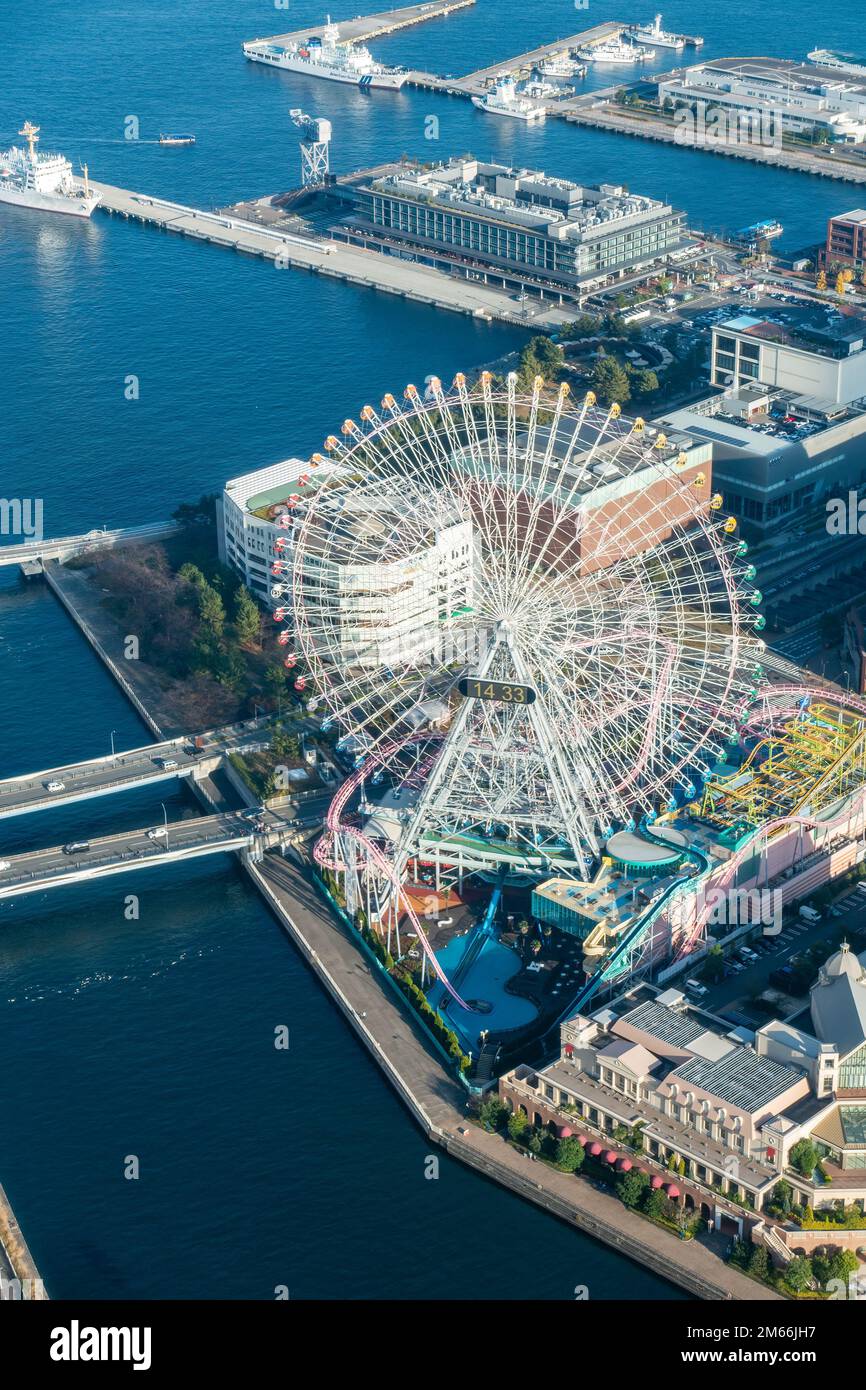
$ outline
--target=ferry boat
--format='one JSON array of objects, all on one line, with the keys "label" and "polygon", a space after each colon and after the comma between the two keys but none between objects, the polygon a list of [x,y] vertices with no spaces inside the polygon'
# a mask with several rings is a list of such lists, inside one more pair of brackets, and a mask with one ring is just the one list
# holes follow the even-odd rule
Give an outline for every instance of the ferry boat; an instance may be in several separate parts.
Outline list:
[{"label": "ferry boat", "polygon": [[817,49],[807,53],[808,60],[818,66],[833,68],[856,77],[866,77],[866,57],[840,53],[836,51],[824,49]]},{"label": "ferry boat", "polygon": [[491,114],[519,119],[527,122],[540,121],[546,119],[546,108],[518,95],[515,83],[511,77],[505,77],[495,84],[492,90],[482,97],[472,96],[472,102],[476,107]]},{"label": "ferry boat", "polygon": [[167,146],[181,146],[194,145],[196,142],[196,136],[187,134],[185,135],[160,133],[159,138],[159,144]]},{"label": "ferry boat", "polygon": [[632,41],[639,44],[672,49],[679,51],[685,49],[685,37],[664,31],[661,26],[662,20],[661,14],[657,12],[651,25],[639,26],[631,32]]},{"label": "ferry boat", "polygon": [[735,240],[745,245],[751,245],[763,240],[770,240],[783,234],[784,227],[777,219],[770,219],[753,224],[735,233]]},{"label": "ferry boat", "polygon": [[364,90],[373,88],[399,90],[409,76],[405,69],[386,66],[376,61],[366,47],[340,41],[339,25],[332,23],[328,14],[321,39],[312,36],[306,43],[291,43],[285,47],[265,41],[254,41],[243,44],[243,52],[248,59],[286,70],[357,86]]},{"label": "ferry boat", "polygon": [[79,187],[74,177],[71,162],[61,155],[36,153],[40,128],[27,120],[19,132],[27,141],[27,150],[14,146],[0,154],[0,202],[31,208],[35,210],[56,212],[89,219],[100,196],[89,187],[87,166],[83,166],[83,186]]},{"label": "ferry boat", "polygon": [[577,50],[577,57],[583,60],[604,65],[631,65],[648,61],[655,57],[655,51],[623,42],[621,37],[613,37],[599,43],[586,45]]}]

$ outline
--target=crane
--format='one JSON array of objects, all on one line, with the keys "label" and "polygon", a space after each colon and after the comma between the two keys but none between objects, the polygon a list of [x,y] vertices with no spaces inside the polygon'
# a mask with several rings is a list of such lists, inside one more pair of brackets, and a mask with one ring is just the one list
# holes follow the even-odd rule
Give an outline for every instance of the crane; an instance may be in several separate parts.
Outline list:
[{"label": "crane", "polygon": [[294,125],[302,131],[303,137],[300,143],[302,188],[311,188],[319,186],[327,182],[329,171],[329,148],[332,132],[331,121],[311,116],[297,107],[289,112]]}]

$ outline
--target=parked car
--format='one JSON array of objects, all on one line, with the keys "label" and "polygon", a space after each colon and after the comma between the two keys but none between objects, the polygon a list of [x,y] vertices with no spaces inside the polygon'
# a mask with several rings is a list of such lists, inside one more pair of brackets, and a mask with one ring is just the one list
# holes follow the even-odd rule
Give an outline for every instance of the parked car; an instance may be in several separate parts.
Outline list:
[{"label": "parked car", "polygon": [[159,757],[154,760],[155,764],[165,770],[169,770],[176,769],[179,765],[176,759],[172,757]]}]

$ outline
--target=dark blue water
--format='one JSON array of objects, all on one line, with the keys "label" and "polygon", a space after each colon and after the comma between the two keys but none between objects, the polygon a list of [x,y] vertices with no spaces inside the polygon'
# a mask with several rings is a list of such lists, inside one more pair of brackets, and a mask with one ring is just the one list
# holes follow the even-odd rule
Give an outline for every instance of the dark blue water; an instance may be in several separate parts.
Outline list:
[{"label": "dark blue water", "polygon": [[[424,1142],[264,908],[228,860],[8,903],[0,913],[0,1171],[50,1289],[56,1296],[267,1297],[282,1283],[297,1297],[561,1297],[588,1283],[592,1298],[677,1296],[666,1286],[444,1159],[438,1183],[423,1179]],[[0,495],[44,498],[47,533],[156,518],[234,474],[313,447],[349,412],[410,380],[492,359],[523,340],[518,332],[443,315],[353,287],[324,282],[96,215],[88,226],[0,209],[0,382]],[[279,9],[261,0],[157,0],[121,7],[103,0],[39,7],[3,0],[4,79],[0,95],[0,147],[28,117],[42,125],[45,145],[87,160],[94,178],[205,205],[292,185],[298,147],[287,109],[297,104],[334,120],[336,169],[408,153],[427,159],[463,151],[535,165],[588,181],[614,179],[670,199],[706,225],[735,225],[778,216],[792,245],[820,238],[827,215],[857,201],[846,187],[558,125],[527,131],[476,112],[467,102],[416,92],[369,95],[268,71],[242,61],[240,41],[321,18],[312,4]],[[24,589],[6,570],[0,573],[0,776],[59,763],[147,739],[136,717],[47,591]],[[564,0],[481,0],[473,10],[374,43],[386,60],[457,74],[608,17],[649,19],[651,11],[593,0],[587,12]],[[796,56],[816,44],[862,48],[861,21],[853,8],[805,4],[701,8],[674,0],[664,11],[667,27],[705,32],[705,54],[773,52]],[[133,796],[0,824],[0,851],[161,819],[164,794],[145,789]],[[162,129],[195,130],[196,148],[173,152],[149,143]],[[273,1029],[290,1027],[291,1051],[275,1052]],[[426,115],[439,116],[439,142],[424,140]],[[125,920],[126,894],[140,895],[139,920]],[[141,141],[123,140],[126,117],[138,117]],[[123,1162],[136,1154],[142,1177],[124,1181]],[[140,399],[123,398],[127,376],[139,377]],[[179,793],[166,802],[170,817],[190,809]]]}]

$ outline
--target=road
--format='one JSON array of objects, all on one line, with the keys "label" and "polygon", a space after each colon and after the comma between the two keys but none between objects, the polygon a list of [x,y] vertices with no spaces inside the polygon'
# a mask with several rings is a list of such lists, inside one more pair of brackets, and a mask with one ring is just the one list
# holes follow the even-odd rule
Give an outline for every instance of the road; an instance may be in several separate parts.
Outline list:
[{"label": "road", "polygon": [[[124,791],[138,785],[145,785],[173,778],[190,776],[199,763],[222,753],[224,743],[218,743],[215,736],[209,734],[203,755],[196,757],[184,751],[184,740],[174,740],[58,768],[46,770],[0,781],[0,818],[31,813],[101,795]],[[62,790],[48,791],[48,782],[62,782]],[[161,766],[163,758],[176,762],[177,767],[168,769]]]},{"label": "road", "polygon": [[[196,817],[91,840],[73,841],[86,847],[68,854],[62,846],[21,853],[0,861],[5,867],[0,870],[0,898],[15,896],[86,879],[152,866],[157,863],[252,846],[256,837],[253,826],[239,811],[210,816]],[[266,817],[267,839],[275,838],[284,824],[281,817],[268,813]],[[163,832],[156,838],[150,838],[148,828]]]}]

